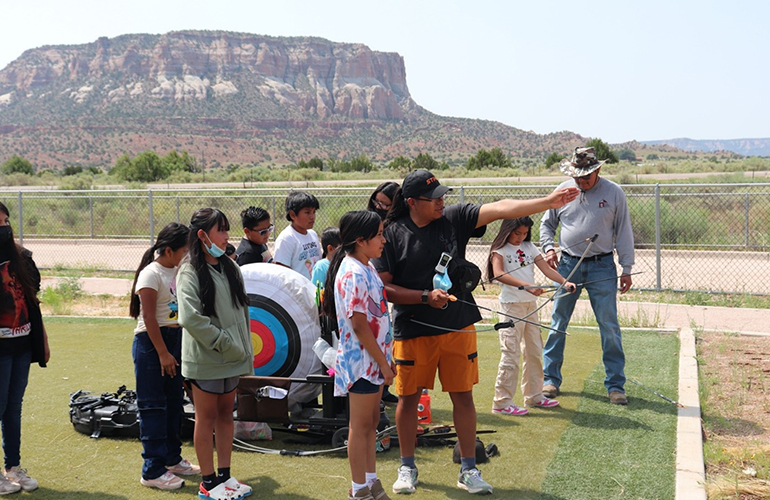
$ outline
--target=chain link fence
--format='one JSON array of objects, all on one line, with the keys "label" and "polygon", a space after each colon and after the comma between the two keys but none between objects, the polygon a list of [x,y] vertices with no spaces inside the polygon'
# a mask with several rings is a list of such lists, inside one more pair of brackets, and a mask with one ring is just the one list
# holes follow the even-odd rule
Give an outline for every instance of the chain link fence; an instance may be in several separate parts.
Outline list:
[{"label": "chain link fence", "polygon": [[[627,196],[635,238],[636,256],[634,287],[638,289],[764,294],[770,294],[770,184],[623,185]],[[21,243],[34,252],[35,260],[42,269],[133,270],[161,227],[172,221],[187,222],[194,211],[202,207],[217,207],[227,214],[231,224],[231,240],[236,246],[241,233],[240,212],[250,205],[261,206],[270,212],[276,228],[273,238],[288,225],[284,211],[284,202],[289,188],[273,189],[233,189],[84,191],[1,191],[0,198],[11,211],[11,222]],[[315,226],[317,232],[335,224],[346,211],[364,209],[372,188],[307,188],[319,199],[320,207]],[[447,195],[446,204],[461,202],[483,204],[506,198],[521,199],[542,197],[555,187],[551,186],[457,186]],[[489,246],[500,228],[498,222],[489,226],[484,237],[471,240],[467,257],[483,267]],[[539,241],[539,213],[534,218],[533,241]]]}]

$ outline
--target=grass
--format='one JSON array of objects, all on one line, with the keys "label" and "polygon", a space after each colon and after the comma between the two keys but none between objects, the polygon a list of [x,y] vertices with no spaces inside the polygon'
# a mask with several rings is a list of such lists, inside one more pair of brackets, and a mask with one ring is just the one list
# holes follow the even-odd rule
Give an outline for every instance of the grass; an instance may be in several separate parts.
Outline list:
[{"label": "grass", "polygon": [[[499,353],[496,332],[479,332],[480,382],[474,391],[478,415],[478,428],[498,431],[480,436],[485,443],[496,443],[501,453],[482,467],[485,478],[494,486],[496,498],[607,498],[622,493],[621,498],[673,498],[674,487],[675,407],[629,383],[627,389],[631,403],[625,408],[607,404],[600,358],[599,340],[597,331],[576,329],[568,339],[560,408],[549,410],[534,409],[527,417],[513,418],[491,415],[490,410]],[[142,449],[138,440],[107,438],[95,440],[74,431],[67,417],[68,394],[82,388],[96,393],[115,391],[121,383],[133,387],[133,369],[130,354],[134,322],[129,320],[53,318],[46,321],[52,348],[51,364],[45,370],[33,367],[25,399],[22,447],[23,464],[42,484],[35,498],[48,499],[85,498],[89,499],[164,498],[178,494],[187,497],[195,492],[194,480],[177,493],[155,492],[138,485]],[[345,456],[287,457],[236,451],[233,455],[233,470],[237,477],[253,486],[259,498],[339,498],[349,486],[349,470]],[[677,370],[677,337],[653,332],[624,332],[628,376],[675,398]],[[468,498],[466,493],[455,488],[457,466],[451,462],[452,449],[419,447],[417,453],[421,484],[419,498]],[[431,390],[433,423],[451,423],[451,407],[447,394]],[[397,450],[378,454],[378,470],[388,488],[399,462]],[[195,459],[192,442],[184,442],[183,455]],[[259,444],[280,449],[281,442]]]}]

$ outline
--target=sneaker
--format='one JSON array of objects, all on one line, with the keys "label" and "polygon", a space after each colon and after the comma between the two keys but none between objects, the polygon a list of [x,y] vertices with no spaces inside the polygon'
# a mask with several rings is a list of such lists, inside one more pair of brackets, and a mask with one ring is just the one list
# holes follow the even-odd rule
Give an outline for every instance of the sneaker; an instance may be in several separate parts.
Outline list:
[{"label": "sneaker", "polygon": [[542,392],[545,397],[549,399],[552,399],[559,395],[560,391],[559,388],[552,384],[546,384],[548,385],[544,385]]},{"label": "sneaker", "polygon": [[494,492],[492,486],[483,480],[481,476],[481,472],[477,468],[473,468],[461,472],[457,484],[458,487],[467,491],[473,494],[486,494]]},{"label": "sneaker", "polygon": [[28,492],[35,490],[39,487],[38,482],[27,474],[27,470],[17,466],[15,466],[5,470],[5,475],[9,482],[18,484],[23,491]]},{"label": "sneaker", "polygon": [[140,483],[144,486],[155,488],[162,490],[173,490],[178,489],[184,486],[184,480],[168,471],[162,475],[154,479],[149,479],[141,478]]},{"label": "sneaker", "polygon": [[391,500],[384,489],[379,479],[378,479],[369,487],[371,494],[375,500]]},{"label": "sneaker", "polygon": [[232,489],[226,486],[225,483],[221,483],[210,490],[206,490],[202,482],[199,486],[198,498],[208,500],[238,500],[242,497]]},{"label": "sneaker", "polygon": [[609,391],[609,397],[611,404],[620,405],[627,405],[628,401],[625,393],[618,391]]},{"label": "sneaker", "polygon": [[536,403],[532,404],[526,405],[532,407],[549,408],[553,408],[559,406],[559,401],[555,399],[543,398],[542,400]]},{"label": "sneaker", "polygon": [[527,408],[521,408],[514,404],[502,409],[497,408],[493,408],[492,411],[493,414],[499,414],[511,416],[521,416],[529,414]]},{"label": "sneaker", "polygon": [[395,494],[410,494],[415,492],[415,488],[418,483],[418,472],[417,468],[412,468],[406,465],[401,465],[398,470],[398,478],[394,483],[392,489]]},{"label": "sneaker", "polygon": [[166,469],[170,472],[177,475],[196,475],[200,474],[200,467],[191,463],[187,459],[182,459],[178,464],[171,466],[166,466]]},{"label": "sneaker", "polygon": [[17,492],[21,490],[20,484],[12,482],[0,474],[0,495],[4,495],[13,493]]},{"label": "sneaker", "polygon": [[374,500],[374,497],[368,487],[364,487],[358,491],[355,495],[352,492],[352,488],[349,492],[349,500]]},{"label": "sneaker", "polygon": [[254,490],[249,486],[240,482],[233,477],[231,477],[223,483],[226,487],[236,492],[236,498],[243,498],[252,494]]}]

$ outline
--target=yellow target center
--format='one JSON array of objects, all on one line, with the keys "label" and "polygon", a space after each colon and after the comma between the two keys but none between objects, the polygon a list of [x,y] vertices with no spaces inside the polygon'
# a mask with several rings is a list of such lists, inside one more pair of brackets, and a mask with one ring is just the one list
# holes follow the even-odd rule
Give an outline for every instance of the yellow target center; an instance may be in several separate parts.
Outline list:
[{"label": "yellow target center", "polygon": [[253,332],[251,332],[251,337],[254,355],[256,356],[262,351],[263,347],[263,342],[260,336],[256,334]]}]

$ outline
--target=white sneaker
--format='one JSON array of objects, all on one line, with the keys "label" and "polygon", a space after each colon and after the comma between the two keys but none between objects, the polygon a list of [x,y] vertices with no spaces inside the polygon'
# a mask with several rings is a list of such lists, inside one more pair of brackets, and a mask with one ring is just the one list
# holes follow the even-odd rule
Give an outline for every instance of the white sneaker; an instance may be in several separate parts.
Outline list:
[{"label": "white sneaker", "polygon": [[221,483],[210,490],[206,490],[203,483],[200,483],[198,497],[207,500],[239,500],[241,497],[232,489],[225,486],[225,483]]},{"label": "white sneaker", "polygon": [[410,494],[415,492],[416,488],[415,488],[418,483],[418,472],[417,468],[412,468],[406,465],[401,465],[398,470],[398,478],[393,485],[393,492],[397,494]]},{"label": "white sneaker", "polygon": [[184,480],[175,475],[168,471],[157,478],[151,479],[140,478],[140,483],[144,486],[155,488],[162,490],[173,490],[178,489],[184,486]]},{"label": "white sneaker", "polygon": [[5,470],[5,475],[9,482],[18,484],[23,491],[28,492],[35,490],[39,487],[38,482],[27,474],[27,470],[17,466],[15,466]]},{"label": "white sneaker", "polygon": [[178,464],[171,466],[166,466],[166,469],[170,472],[177,475],[196,475],[200,474],[200,467],[191,463],[187,459],[182,459]]},{"label": "white sneaker", "polygon": [[481,478],[481,472],[475,468],[474,468],[461,472],[457,484],[458,487],[467,491],[470,493],[476,494],[480,493],[483,494],[492,493],[494,488]]},{"label": "white sneaker", "polygon": [[238,498],[242,498],[251,495],[253,491],[251,487],[245,484],[240,482],[233,477],[231,477],[223,483],[226,487],[236,492]]},{"label": "white sneaker", "polygon": [[21,490],[20,484],[16,483],[10,481],[0,474],[0,495],[4,495],[13,493],[17,492]]}]

